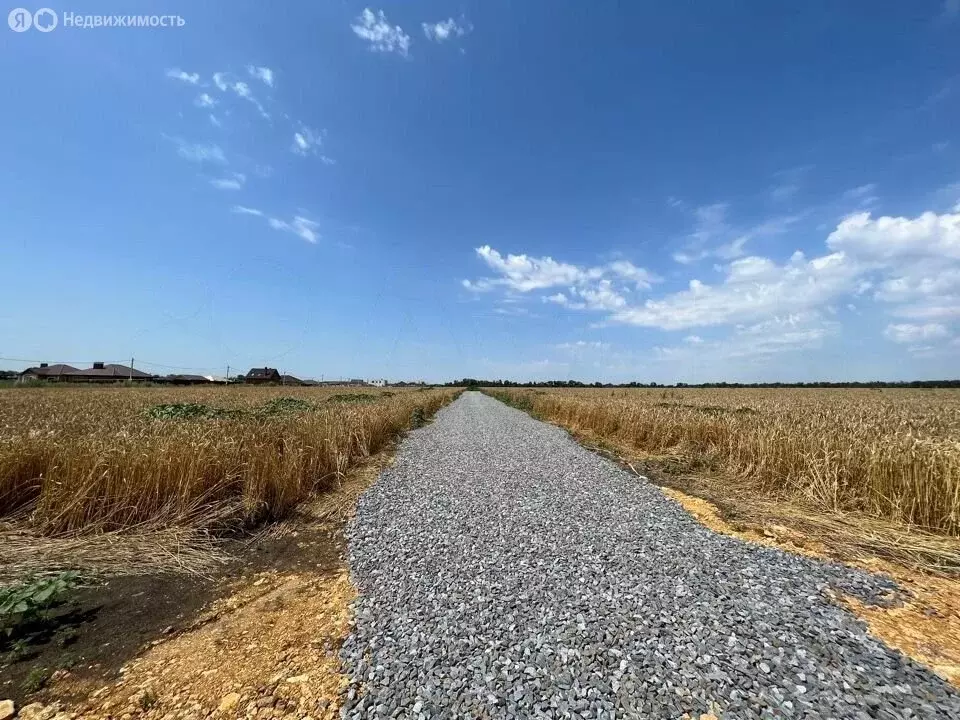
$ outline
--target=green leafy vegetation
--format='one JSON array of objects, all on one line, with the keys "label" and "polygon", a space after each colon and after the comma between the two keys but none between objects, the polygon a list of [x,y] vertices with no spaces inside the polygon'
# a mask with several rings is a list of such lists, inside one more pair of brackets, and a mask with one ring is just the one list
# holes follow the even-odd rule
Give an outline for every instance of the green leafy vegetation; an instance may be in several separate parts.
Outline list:
[{"label": "green leafy vegetation", "polygon": [[418,407],[413,410],[411,417],[411,426],[414,428],[418,428],[423,426],[426,422],[426,418],[423,409]]},{"label": "green leafy vegetation", "polygon": [[145,712],[151,709],[157,703],[157,695],[150,689],[145,689],[139,696],[137,700],[140,709]]},{"label": "green leafy vegetation", "polygon": [[363,403],[376,402],[380,396],[368,393],[341,393],[332,396],[326,400],[329,403]]},{"label": "green leafy vegetation", "polygon": [[49,619],[49,611],[61,604],[65,598],[81,584],[77,572],[69,571],[50,577],[37,578],[0,590],[0,633],[9,638],[23,626]]},{"label": "green leafy vegetation", "polygon": [[46,686],[50,678],[50,673],[47,668],[37,667],[32,669],[24,680],[21,685],[22,690],[28,694],[37,692]]},{"label": "green leafy vegetation", "polygon": [[278,397],[269,401],[262,406],[259,411],[265,414],[274,414],[291,413],[312,411],[316,409],[316,405],[308,401],[299,398],[287,397]]},{"label": "green leafy vegetation", "polygon": [[239,415],[241,411],[218,408],[198,403],[171,403],[155,405],[146,412],[151,418],[165,420],[212,419],[231,417]]}]

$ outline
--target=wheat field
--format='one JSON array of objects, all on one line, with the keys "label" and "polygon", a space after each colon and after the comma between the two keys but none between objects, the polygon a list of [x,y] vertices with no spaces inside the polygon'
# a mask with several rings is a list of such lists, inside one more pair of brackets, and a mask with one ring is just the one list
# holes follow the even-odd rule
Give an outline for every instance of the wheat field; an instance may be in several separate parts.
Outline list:
[{"label": "wheat field", "polygon": [[766,497],[790,499],[827,512],[855,512],[955,537],[960,535],[960,390],[858,389],[508,389],[490,391],[493,395],[573,431],[658,458],[668,469],[671,463],[687,471],[717,473],[742,481]]},{"label": "wheat field", "polygon": [[372,389],[217,386],[189,388],[71,387],[0,389],[0,519],[27,523],[32,531],[51,536],[89,532],[106,532],[141,526],[180,525],[215,530],[236,529],[283,516],[311,494],[336,486],[345,471],[359,460],[380,450],[401,432],[422,422],[457,394],[450,389]]}]

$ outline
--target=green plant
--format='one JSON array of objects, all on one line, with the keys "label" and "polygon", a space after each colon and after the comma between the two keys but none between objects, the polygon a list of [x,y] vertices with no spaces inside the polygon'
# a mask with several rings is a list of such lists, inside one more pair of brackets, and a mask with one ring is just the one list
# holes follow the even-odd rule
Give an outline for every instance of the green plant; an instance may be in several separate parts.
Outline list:
[{"label": "green plant", "polygon": [[332,396],[326,400],[329,403],[355,403],[376,402],[380,396],[374,394],[364,393],[341,393]]},{"label": "green plant", "polygon": [[27,694],[36,692],[43,688],[49,680],[50,674],[46,668],[34,667],[20,685],[22,689]]},{"label": "green plant", "polygon": [[154,419],[169,420],[174,419],[178,420],[193,419],[215,419],[236,416],[240,411],[225,410],[198,403],[170,403],[156,405],[148,409],[147,415]]},{"label": "green plant", "polygon": [[411,423],[412,427],[416,428],[420,428],[425,424],[426,420],[423,408],[418,407],[413,410],[411,417]]},{"label": "green plant", "polygon": [[12,643],[6,657],[6,662],[10,664],[20,661],[26,654],[28,647],[28,643],[23,639],[18,639]]},{"label": "green plant", "polygon": [[271,400],[266,403],[261,407],[260,412],[267,414],[272,414],[302,412],[309,411],[315,409],[314,403],[299,398],[289,397],[279,397]]},{"label": "green plant", "polygon": [[75,655],[69,654],[64,654],[57,659],[56,666],[58,670],[68,670],[74,667],[78,664],[78,659]]},{"label": "green plant", "polygon": [[66,628],[57,633],[56,642],[58,647],[62,649],[74,643],[79,637],[79,631],[75,628]]},{"label": "green plant", "polygon": [[0,591],[0,631],[9,638],[20,626],[46,618],[49,611],[61,602],[64,596],[79,586],[80,580],[77,572],[69,571],[50,577],[35,578],[6,588]]},{"label": "green plant", "polygon": [[157,703],[157,695],[150,689],[146,689],[138,696],[138,706],[145,712],[152,708]]}]

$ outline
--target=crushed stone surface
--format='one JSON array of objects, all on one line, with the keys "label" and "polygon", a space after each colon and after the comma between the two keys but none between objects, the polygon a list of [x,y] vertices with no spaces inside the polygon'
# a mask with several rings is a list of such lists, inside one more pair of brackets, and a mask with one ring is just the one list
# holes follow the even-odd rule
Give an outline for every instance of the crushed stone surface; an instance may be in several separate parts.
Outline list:
[{"label": "crushed stone surface", "polygon": [[887,578],[714,534],[652,486],[578,445],[566,433],[479,393],[468,392],[402,443],[395,462],[363,496],[348,531],[350,569],[359,593],[353,627],[340,655],[350,681],[340,713],[344,718],[700,718],[834,718],[843,719],[960,718],[960,694],[937,676],[869,636],[863,623],[827,598],[832,589],[874,604],[896,602],[897,589]]}]

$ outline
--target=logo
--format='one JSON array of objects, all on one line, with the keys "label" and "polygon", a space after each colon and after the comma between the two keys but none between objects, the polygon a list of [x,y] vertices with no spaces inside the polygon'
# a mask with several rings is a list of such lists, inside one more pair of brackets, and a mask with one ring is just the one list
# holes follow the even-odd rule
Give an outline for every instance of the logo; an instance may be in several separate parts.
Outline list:
[{"label": "logo", "polygon": [[53,10],[49,8],[41,8],[34,13],[33,18],[33,25],[38,31],[46,33],[52,31],[57,27],[59,20],[57,13]]},{"label": "logo", "polygon": [[58,13],[49,8],[41,8],[33,13],[24,8],[15,8],[8,13],[8,25],[14,32],[25,32],[32,27],[41,32],[45,33],[50,32],[58,27],[59,21]]},{"label": "logo", "polygon": [[33,23],[32,14],[27,10],[23,8],[15,8],[8,13],[8,24],[11,29],[16,32],[24,32],[30,29]]}]

